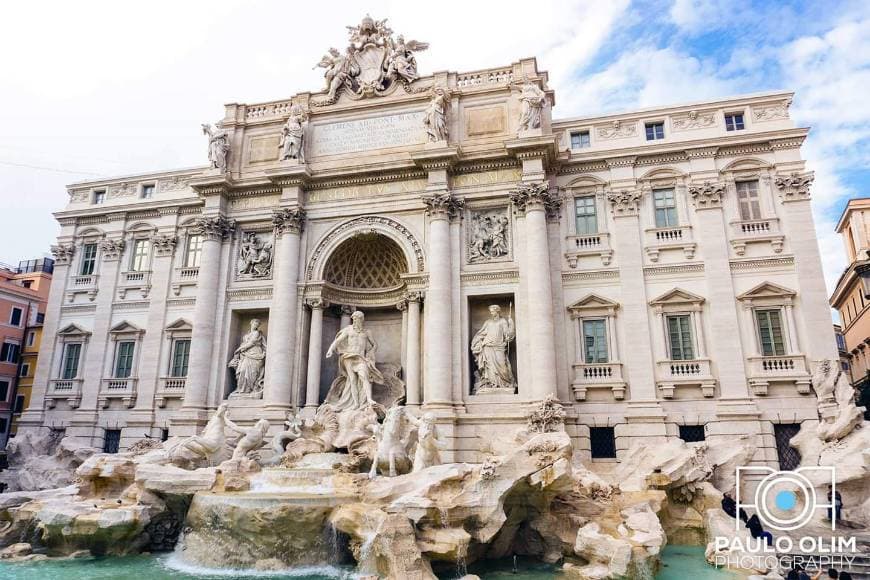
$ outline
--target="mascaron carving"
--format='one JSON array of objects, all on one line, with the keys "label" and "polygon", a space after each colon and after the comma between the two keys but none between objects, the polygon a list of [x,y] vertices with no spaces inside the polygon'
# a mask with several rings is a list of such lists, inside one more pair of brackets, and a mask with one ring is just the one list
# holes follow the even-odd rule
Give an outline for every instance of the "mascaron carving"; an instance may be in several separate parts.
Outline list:
[{"label": "mascaron carving", "polygon": [[697,185],[691,185],[688,189],[688,193],[692,198],[697,209],[718,208],[722,206],[722,201],[725,191],[725,183],[705,181],[701,184]]},{"label": "mascaron carving", "polygon": [[98,244],[99,250],[104,261],[109,261],[118,260],[123,252],[125,245],[124,239],[102,239]]},{"label": "mascaron carving", "polygon": [[557,194],[550,192],[549,185],[547,182],[523,183],[510,192],[510,199],[518,213],[524,214],[535,209],[542,209],[546,212],[548,219],[557,219],[559,215],[561,207],[561,199]]},{"label": "mascaron carving", "polygon": [[806,172],[802,173],[794,172],[787,176],[777,176],[774,182],[776,186],[780,191],[783,201],[794,201],[810,199],[810,187],[814,179],[814,172]]},{"label": "mascaron carving", "polygon": [[216,216],[214,217],[201,217],[196,219],[191,229],[194,233],[202,236],[206,240],[215,240],[222,241],[235,230],[236,220],[230,220],[222,216]]},{"label": "mascaron carving", "polygon": [[294,233],[298,234],[302,231],[305,219],[305,211],[300,208],[285,208],[278,210],[273,211],[272,221],[279,235],[285,233]]},{"label": "mascaron carving", "polygon": [[639,190],[623,190],[619,191],[611,191],[606,193],[606,197],[611,204],[614,216],[630,216],[637,215],[639,210],[639,203],[643,193]]},{"label": "mascaron carving", "polygon": [[598,126],[597,128],[597,136],[602,139],[610,139],[625,138],[635,136],[637,133],[637,123],[634,121],[625,122],[618,120],[614,120],[610,125]]},{"label": "mascaron carving", "polygon": [[457,216],[464,207],[464,201],[460,199],[453,197],[450,192],[445,192],[441,193],[426,195],[421,199],[426,206],[426,214],[433,218],[452,218]]},{"label": "mascaron carving", "polygon": [[51,252],[56,265],[67,265],[70,263],[75,252],[75,246],[70,243],[62,244],[52,245]]}]

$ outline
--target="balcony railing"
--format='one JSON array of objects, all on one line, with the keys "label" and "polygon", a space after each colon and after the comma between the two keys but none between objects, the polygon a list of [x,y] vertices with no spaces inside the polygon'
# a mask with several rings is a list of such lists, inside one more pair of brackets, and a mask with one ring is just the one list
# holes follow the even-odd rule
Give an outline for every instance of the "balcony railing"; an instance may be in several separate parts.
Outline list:
[{"label": "balcony railing", "polygon": [[107,408],[111,399],[122,399],[125,406],[129,408],[135,404],[136,394],[137,378],[131,377],[127,378],[103,378],[101,388],[98,398],[98,404],[103,408]]},{"label": "balcony railing", "polygon": [[695,359],[693,360],[666,360],[657,362],[657,381],[660,392],[664,398],[673,398],[677,386],[699,386],[704,397],[713,397],[715,393],[715,380],[712,375],[711,362],[707,359]]},{"label": "balcony railing", "polygon": [[755,395],[767,395],[769,381],[780,381],[793,382],[800,394],[811,394],[811,383],[805,357],[801,355],[785,355],[783,356],[763,356],[749,357],[749,381]]},{"label": "balcony railing", "polygon": [[143,298],[147,297],[150,291],[151,285],[150,283],[151,271],[128,271],[122,273],[122,280],[118,288],[119,298],[124,299],[128,290],[140,289],[142,293]]},{"label": "balcony railing", "polygon": [[602,233],[568,236],[566,239],[566,258],[571,268],[576,268],[579,258],[583,256],[593,256],[597,255],[601,257],[602,265],[606,266],[610,264],[613,252],[610,244],[609,233],[604,232]]},{"label": "balcony railing", "polygon": [[577,363],[573,365],[574,371],[574,378],[572,385],[576,400],[586,400],[587,389],[601,387],[610,388],[615,399],[620,400],[624,399],[626,386],[622,373],[622,364],[617,362],[608,363]]},{"label": "balcony railing", "polygon": [[508,84],[513,81],[513,72],[510,67],[505,69],[496,69],[464,73],[457,75],[457,87],[464,88],[502,84]]},{"label": "balcony railing", "polygon": [[754,220],[731,221],[731,243],[737,255],[744,255],[747,245],[751,243],[770,243],[773,252],[778,253],[782,252],[784,238],[777,218]]},{"label": "balcony railing", "polygon": [[54,408],[57,399],[66,399],[71,408],[78,408],[81,399],[82,379],[77,378],[73,379],[54,379],[49,382],[49,388],[45,398],[45,403],[48,408]]},{"label": "balcony railing", "polygon": [[183,398],[186,384],[186,377],[161,377],[158,390],[155,397],[157,406],[161,408],[165,407],[167,399],[176,398]]},{"label": "balcony railing", "polygon": [[71,284],[72,288],[88,288],[96,286],[98,279],[98,275],[94,274],[88,275],[78,275],[73,277]]},{"label": "balcony railing", "polygon": [[645,230],[645,250],[651,261],[658,262],[660,252],[664,250],[675,249],[683,251],[686,259],[692,259],[694,256],[696,245],[694,241],[691,226],[674,226],[676,227],[657,228],[653,228]]},{"label": "balcony railing", "polygon": [[176,296],[180,295],[183,286],[195,286],[198,278],[199,267],[184,267],[175,269],[175,275],[171,285],[173,293]]}]

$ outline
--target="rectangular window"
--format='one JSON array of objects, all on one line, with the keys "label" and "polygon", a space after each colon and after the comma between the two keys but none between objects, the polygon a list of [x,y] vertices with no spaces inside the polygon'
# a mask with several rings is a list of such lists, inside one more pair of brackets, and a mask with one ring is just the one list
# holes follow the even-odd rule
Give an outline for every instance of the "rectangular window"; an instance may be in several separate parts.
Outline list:
[{"label": "rectangular window", "polygon": [[742,113],[734,113],[730,114],[726,114],[725,117],[726,130],[729,131],[743,130],[745,128],[744,123],[744,117]]},{"label": "rectangular window", "polygon": [[82,246],[82,255],[80,269],[80,275],[85,276],[94,274],[96,264],[97,248],[97,243],[87,243]]},{"label": "rectangular window", "polygon": [[664,139],[664,122],[656,122],[654,123],[648,123],[645,125],[646,135],[646,141],[659,140]]},{"label": "rectangular window", "polygon": [[837,334],[836,339],[839,351],[840,350],[845,351],[846,349],[845,339],[843,335],[841,334]]},{"label": "rectangular window", "polygon": [[672,315],[666,317],[671,360],[690,360],[694,359],[694,354],[690,315]]},{"label": "rectangular window", "polygon": [[673,189],[661,189],[653,191],[655,214],[655,224],[657,228],[670,227],[676,227],[678,223],[675,197],[675,193]]},{"label": "rectangular window", "polygon": [[774,424],[774,432],[779,462],[780,466],[780,470],[786,471],[795,469],[800,465],[801,459],[800,453],[788,443],[800,431],[800,424]]},{"label": "rectangular window", "polygon": [[45,315],[44,313],[37,313],[36,320],[37,324],[41,324],[44,323],[44,319]]},{"label": "rectangular window", "polygon": [[114,378],[127,378],[131,375],[133,363],[133,357],[135,346],[135,342],[131,341],[123,341],[118,343],[117,349]]},{"label": "rectangular window", "polygon": [[103,452],[106,453],[119,453],[120,443],[121,430],[115,429],[105,429]]},{"label": "rectangular window", "polygon": [[8,419],[4,417],[5,418],[0,418],[0,434],[4,434],[7,432],[8,426]]},{"label": "rectangular window", "polygon": [[679,435],[682,440],[688,443],[693,442],[700,442],[705,441],[705,431],[703,425],[679,425]]},{"label": "rectangular window", "polygon": [[761,219],[761,214],[758,187],[758,181],[741,181],[736,183],[736,187],[740,213],[742,220],[756,220]]},{"label": "rectangular window", "polygon": [[590,432],[591,454],[593,459],[612,458],[616,458],[615,437],[614,427],[590,427]]},{"label": "rectangular window", "polygon": [[781,356],[785,355],[785,344],[782,326],[781,313],[777,308],[772,310],[756,310],[756,317],[762,353],[763,356]]},{"label": "rectangular window", "polygon": [[14,408],[14,414],[21,414],[25,407],[25,395],[18,394],[16,397]]},{"label": "rectangular window", "polygon": [[26,342],[26,346],[30,347],[34,346],[35,342],[36,335],[35,331],[30,331],[27,333]]},{"label": "rectangular window", "polygon": [[69,343],[64,347],[63,363],[61,375],[62,379],[68,380],[77,378],[78,369],[80,356],[82,347],[81,343]]},{"label": "rectangular window", "polygon": [[195,234],[193,235],[189,235],[187,239],[187,245],[185,257],[185,268],[192,268],[199,267],[201,257],[203,240],[201,235]]},{"label": "rectangular window", "polygon": [[10,389],[10,382],[4,380],[0,382],[0,402],[6,402],[8,398]]},{"label": "rectangular window", "polygon": [[170,373],[172,377],[186,377],[188,371],[188,367],[191,339],[178,339],[173,344],[173,348],[171,369]]},{"label": "rectangular window", "polygon": [[106,190],[95,190],[93,193],[93,204],[103,204],[106,199]]},{"label": "rectangular window", "polygon": [[582,131],[578,132],[572,132],[570,135],[571,145],[571,149],[578,149],[587,148],[591,146],[590,135],[589,131]]},{"label": "rectangular window", "polygon": [[30,364],[28,363],[23,363],[21,366],[19,376],[22,377],[28,377],[30,373]]},{"label": "rectangular window", "polygon": [[22,321],[23,313],[23,309],[16,307],[12,307],[11,311],[9,323],[13,326],[20,326]]},{"label": "rectangular window", "polygon": [[15,343],[4,342],[0,351],[0,362],[13,363],[17,363],[20,349],[20,345]]},{"label": "rectangular window", "polygon": [[577,235],[586,235],[598,233],[596,200],[594,196],[587,196],[575,198],[575,210]]},{"label": "rectangular window", "polygon": [[141,239],[134,241],[130,267],[131,271],[144,271],[148,265],[148,259],[150,248],[150,244],[149,240]]},{"label": "rectangular window", "polygon": [[146,184],[142,185],[141,198],[146,199],[152,199],[155,189],[155,184]]},{"label": "rectangular window", "polygon": [[33,285],[33,281],[31,280],[26,280],[22,281],[22,286],[29,289],[32,288]]},{"label": "rectangular window", "polygon": [[582,324],[584,351],[584,359],[586,364],[603,363],[609,362],[606,329],[606,320],[599,319],[597,320],[584,320]]}]

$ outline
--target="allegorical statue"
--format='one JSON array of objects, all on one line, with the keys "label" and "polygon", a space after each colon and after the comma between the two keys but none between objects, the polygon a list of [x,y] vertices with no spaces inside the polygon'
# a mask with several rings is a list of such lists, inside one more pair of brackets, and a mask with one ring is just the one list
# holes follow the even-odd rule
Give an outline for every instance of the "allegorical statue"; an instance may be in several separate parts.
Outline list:
[{"label": "allegorical statue", "polygon": [[546,101],[546,95],[535,83],[527,82],[522,89],[520,97],[522,104],[522,110],[519,123],[519,131],[523,131],[540,128],[542,124],[542,109]]},{"label": "allegorical statue", "polygon": [[336,351],[339,355],[339,375],[332,387],[339,389],[338,400],[329,403],[337,410],[362,408],[374,402],[372,395],[372,382],[383,384],[385,379],[375,365],[375,359],[377,344],[369,331],[364,328],[364,314],[356,310],[351,316],[352,324],[341,329],[327,350],[326,358],[331,358]]},{"label": "allegorical statue", "polygon": [[293,105],[290,110],[290,115],[282,130],[281,140],[279,144],[281,148],[281,160],[295,159],[303,163],[305,162],[304,155],[304,139],[306,115],[304,109],[298,105]]},{"label": "allegorical statue", "polygon": [[497,304],[489,307],[490,316],[474,336],[471,343],[471,350],[475,357],[477,366],[476,381],[474,386],[475,392],[480,393],[495,390],[509,390],[514,393],[516,383],[508,356],[509,343],[515,339],[515,329],[514,322],[511,317],[505,318],[501,317],[501,309]]},{"label": "allegorical statue", "polygon": [[243,337],[239,346],[234,352],[233,357],[227,366],[235,370],[236,380],[236,389],[231,396],[257,394],[262,391],[264,378],[266,351],[266,342],[265,337],[259,329],[261,324],[259,319],[252,319],[250,325],[250,331]]},{"label": "allegorical statue", "polygon": [[220,127],[214,128],[209,124],[202,124],[201,126],[204,134],[208,135],[209,139],[208,157],[212,167],[224,172],[227,170],[227,159],[230,148],[227,132]]},{"label": "allegorical statue", "polygon": [[331,101],[335,99],[339,88],[351,79],[350,78],[359,74],[359,68],[354,59],[355,48],[352,44],[344,55],[335,48],[330,48],[328,52],[315,67],[321,67],[326,69],[324,76],[326,83],[325,89],[328,94],[328,99]]},{"label": "allegorical statue", "polygon": [[432,97],[425,111],[423,121],[427,134],[429,142],[447,141],[448,137],[447,118],[447,108],[449,101],[449,96],[444,88],[440,87],[436,87],[433,91]]},{"label": "allegorical statue", "polygon": [[390,37],[387,42],[391,47],[387,68],[386,76],[391,79],[397,76],[409,82],[416,80],[418,77],[416,60],[414,54],[415,51],[424,51],[429,47],[428,43],[413,40],[405,41],[403,35],[399,35],[394,43]]}]

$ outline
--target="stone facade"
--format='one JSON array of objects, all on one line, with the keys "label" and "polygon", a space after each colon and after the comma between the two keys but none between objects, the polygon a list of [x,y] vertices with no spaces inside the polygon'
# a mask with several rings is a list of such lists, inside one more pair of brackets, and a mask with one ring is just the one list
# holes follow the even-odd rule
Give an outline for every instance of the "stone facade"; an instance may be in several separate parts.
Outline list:
[{"label": "stone facade", "polygon": [[[323,59],[328,88],[269,103],[228,105],[215,133],[230,150],[208,167],[73,184],[68,206],[56,214],[62,230],[55,248],[57,263],[31,406],[20,424],[65,426],[67,435],[99,447],[109,432],[124,447],[146,435],[191,435],[235,389],[235,374],[226,366],[255,317],[266,339],[263,390],[227,400],[233,420],[248,425],[263,417],[278,427],[291,407],[313,415],[337,374],[335,358],[326,358],[327,348],[355,309],[364,311],[366,328],[378,342],[377,369],[402,380],[407,404],[433,412],[448,446],[445,461],[481,461],[493,435],[523,424],[529,403],[553,395],[566,404],[565,428],[583,457],[610,461],[609,441],[620,458],[633,441],[659,442],[680,437],[680,426],[706,426],[707,440],[726,440],[743,433],[758,435],[757,463],[778,464],[774,425],[818,420],[809,380],[816,361],[836,355],[809,198],[811,180],[798,151],[808,132],[789,119],[790,93],[774,93],[595,117],[554,120],[555,96],[534,58],[491,70],[418,76],[412,48],[403,47],[402,73],[385,66],[379,79],[343,65],[338,50]],[[516,323],[516,337],[504,349],[516,380],[516,391],[474,392],[476,364],[469,344],[494,303]],[[251,266],[251,246],[269,245],[268,268]],[[283,154],[287,134],[295,137],[291,154]],[[95,251],[93,272],[81,265]]]}]

